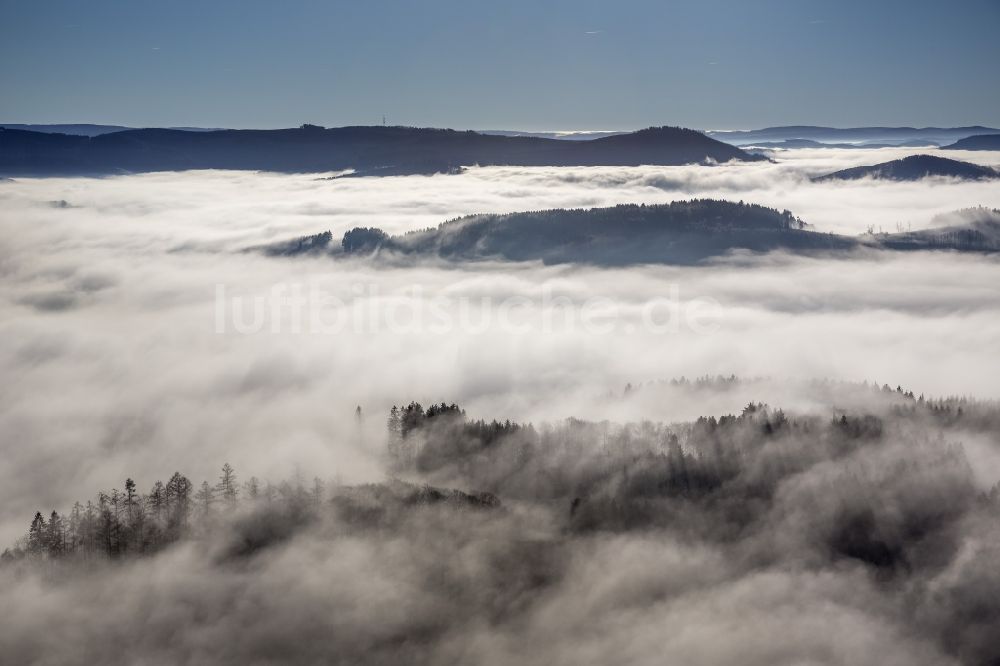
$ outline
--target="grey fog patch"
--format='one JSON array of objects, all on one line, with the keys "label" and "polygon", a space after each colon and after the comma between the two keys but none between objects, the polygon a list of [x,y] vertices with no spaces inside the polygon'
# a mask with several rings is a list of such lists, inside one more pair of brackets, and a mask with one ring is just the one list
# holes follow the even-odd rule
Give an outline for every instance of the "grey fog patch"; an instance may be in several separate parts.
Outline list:
[{"label": "grey fog patch", "polygon": [[72,292],[66,291],[49,291],[24,295],[20,299],[21,303],[43,312],[60,312],[69,310],[76,307],[79,303],[77,295]]}]

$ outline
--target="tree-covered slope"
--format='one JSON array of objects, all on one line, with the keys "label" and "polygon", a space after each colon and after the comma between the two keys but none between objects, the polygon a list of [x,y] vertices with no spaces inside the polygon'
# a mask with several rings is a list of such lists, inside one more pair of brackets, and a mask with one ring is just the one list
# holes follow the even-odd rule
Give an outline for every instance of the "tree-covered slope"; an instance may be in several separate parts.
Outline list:
[{"label": "tree-covered slope", "polygon": [[659,205],[621,205],[610,208],[535,211],[498,215],[475,215],[452,220],[437,227],[391,237],[377,229],[355,229],[345,234],[341,245],[346,253],[362,254],[380,251],[422,256],[435,256],[453,260],[497,259],[518,261],[541,260],[547,263],[581,262],[609,265],[624,265],[638,263],[691,263],[732,250],[768,251],[781,248],[802,251],[852,248],[857,243],[849,238],[807,231],[803,222],[787,211],[783,212],[757,205],[713,200],[692,200]]},{"label": "tree-covered slope", "polygon": [[1000,133],[995,134],[983,134],[967,137],[959,140],[952,144],[942,147],[946,149],[959,150],[996,150],[1000,151]]},{"label": "tree-covered slope", "polygon": [[990,179],[1000,177],[996,170],[988,167],[932,155],[922,154],[869,166],[855,167],[834,172],[814,179],[819,182],[838,180],[855,180],[865,178],[898,181],[914,181],[929,177],[947,177],[968,180]]}]

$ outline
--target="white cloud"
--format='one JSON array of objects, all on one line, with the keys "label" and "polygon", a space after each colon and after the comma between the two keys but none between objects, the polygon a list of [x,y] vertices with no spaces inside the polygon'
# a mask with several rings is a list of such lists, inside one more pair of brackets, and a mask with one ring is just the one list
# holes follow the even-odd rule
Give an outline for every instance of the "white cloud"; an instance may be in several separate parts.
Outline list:
[{"label": "white cloud", "polygon": [[[11,541],[34,508],[60,508],[133,475],[143,488],[180,468],[198,481],[228,459],[250,474],[285,476],[295,462],[354,480],[378,478],[382,412],[391,402],[457,400],[478,416],[535,420],[566,417],[684,419],[698,415],[701,404],[608,403],[602,396],[631,382],[706,374],[879,380],[933,394],[969,393],[1000,398],[1000,384],[988,359],[1000,356],[1000,268],[993,257],[911,254],[856,259],[744,258],[696,268],[656,267],[620,269],[524,265],[378,267],[319,258],[277,259],[240,251],[260,243],[331,229],[336,237],[353,226],[376,226],[398,233],[469,213],[666,201],[694,196],[741,199],[790,209],[823,230],[860,232],[868,226],[927,225],[935,214],[977,204],[1000,206],[1000,193],[994,185],[973,183],[811,184],[806,176],[905,154],[903,150],[823,151],[783,152],[781,163],[703,167],[579,168],[480,168],[459,176],[318,180],[313,176],[223,172],[162,173],[99,179],[26,179],[0,184],[0,371],[0,447],[7,463],[0,472],[0,539]],[[375,333],[215,335],[215,285],[225,284],[231,294],[264,295],[277,283],[316,285],[351,302],[353,284],[373,285],[384,300],[526,297],[527,331]],[[716,332],[656,334],[641,327],[595,336],[577,328],[540,335],[545,288],[579,303],[598,295],[612,302],[623,322],[637,324],[642,304],[667,292],[679,284],[682,302],[710,298],[723,306]],[[350,416],[358,403],[369,413],[369,433],[359,438]],[[746,393],[710,402],[713,410],[736,410]],[[977,154],[976,159],[995,164],[996,154]],[[48,202],[66,200],[72,208],[54,208]]]}]

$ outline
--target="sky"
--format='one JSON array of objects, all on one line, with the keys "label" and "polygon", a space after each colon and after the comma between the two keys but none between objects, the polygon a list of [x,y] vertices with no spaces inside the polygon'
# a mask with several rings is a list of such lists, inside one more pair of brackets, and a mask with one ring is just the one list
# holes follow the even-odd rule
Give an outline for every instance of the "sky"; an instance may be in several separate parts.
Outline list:
[{"label": "sky", "polygon": [[921,1],[717,0],[531,1],[477,2],[462,0],[399,1],[235,0],[192,1],[108,0],[0,0],[0,122],[84,122],[149,126],[286,127],[308,122],[329,126],[380,123],[384,114],[390,124],[489,129],[628,129],[666,123],[705,129],[748,128],[783,124],[955,126],[977,124],[1000,126],[1000,4],[997,0]]}]

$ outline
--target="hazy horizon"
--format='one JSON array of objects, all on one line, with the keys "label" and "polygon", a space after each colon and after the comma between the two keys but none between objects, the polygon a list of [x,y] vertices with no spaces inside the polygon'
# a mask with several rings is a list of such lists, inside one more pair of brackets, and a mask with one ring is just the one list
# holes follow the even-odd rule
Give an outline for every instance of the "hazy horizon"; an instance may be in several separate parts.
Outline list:
[{"label": "hazy horizon", "polygon": [[[130,124],[108,121],[63,121],[55,120],[42,122],[32,120],[2,121],[0,125],[75,125],[118,126],[136,129],[182,129],[186,128],[205,129],[291,129],[306,124],[313,124],[328,128],[356,126],[363,127],[373,127],[384,126],[379,118],[369,123],[332,124],[328,125],[308,121],[279,125],[218,125],[166,123],[162,124]],[[484,132],[499,131],[564,134],[584,134],[609,132],[628,133],[651,127],[670,126],[682,126],[668,122],[656,122],[646,125],[611,128],[555,127],[494,126],[486,127],[462,125],[447,126],[431,125],[414,125],[392,122],[387,119],[386,126],[411,127],[433,129],[453,129],[457,131],[473,131]],[[958,125],[909,125],[883,122],[864,125],[826,125],[804,122],[790,122],[789,123],[749,126],[703,127],[683,126],[703,132],[747,131],[786,127],[821,127],[833,129],[874,128],[939,129],[971,127],[992,127],[988,122],[974,122]]]}]

